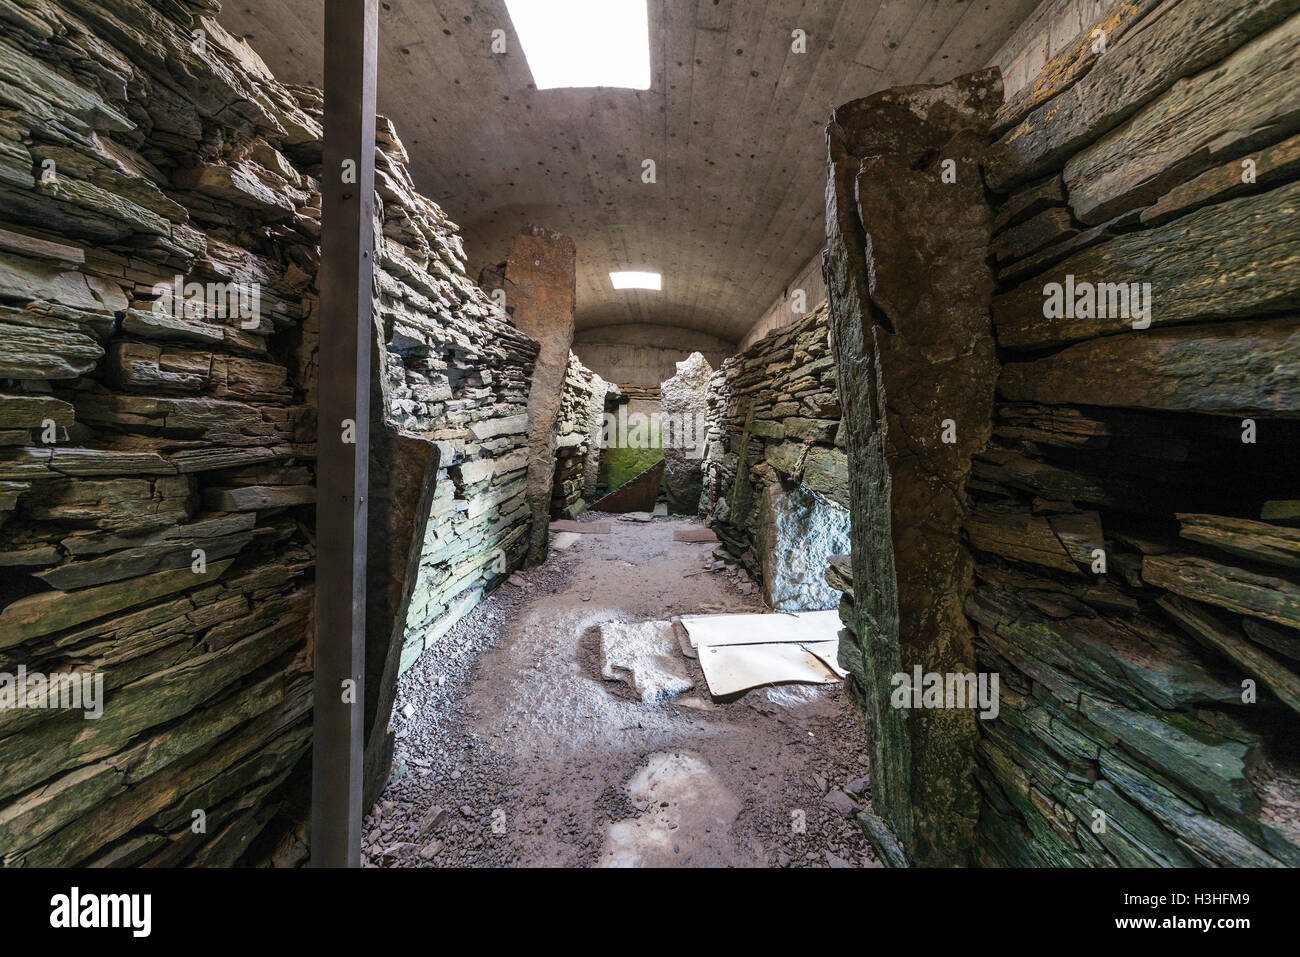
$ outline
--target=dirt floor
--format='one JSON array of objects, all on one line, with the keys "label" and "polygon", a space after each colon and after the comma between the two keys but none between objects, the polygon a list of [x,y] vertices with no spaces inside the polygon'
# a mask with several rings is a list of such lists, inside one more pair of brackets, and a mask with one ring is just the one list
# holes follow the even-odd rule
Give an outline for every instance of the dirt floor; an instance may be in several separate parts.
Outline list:
[{"label": "dirt floor", "polygon": [[674,530],[700,527],[689,519],[628,520],[627,516],[588,514],[581,520],[610,522],[610,535],[582,535],[564,551],[553,548],[543,566],[514,575],[402,675],[394,716],[397,740],[393,779],[365,822],[364,864],[371,866],[879,866],[850,813],[870,797],[864,729],[842,686],[787,685],[755,690],[727,703],[712,701],[697,662],[685,660],[696,687],[663,703],[641,703],[624,683],[601,679],[598,628],[601,622],[659,620],[685,614],[766,611],[760,592],[749,579],[712,559],[713,544],[673,542]]}]

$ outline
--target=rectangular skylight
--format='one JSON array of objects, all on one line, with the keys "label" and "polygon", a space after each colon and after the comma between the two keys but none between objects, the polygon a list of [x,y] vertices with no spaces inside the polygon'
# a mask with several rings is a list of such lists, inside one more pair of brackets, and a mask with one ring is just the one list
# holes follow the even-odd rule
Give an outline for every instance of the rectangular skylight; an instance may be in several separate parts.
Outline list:
[{"label": "rectangular skylight", "polygon": [[646,0],[504,0],[538,89],[578,87],[616,87],[642,90],[650,88],[649,32]]},{"label": "rectangular skylight", "polygon": [[634,271],[623,271],[615,272],[611,271],[610,276],[614,289],[638,289],[661,290],[661,273]]}]

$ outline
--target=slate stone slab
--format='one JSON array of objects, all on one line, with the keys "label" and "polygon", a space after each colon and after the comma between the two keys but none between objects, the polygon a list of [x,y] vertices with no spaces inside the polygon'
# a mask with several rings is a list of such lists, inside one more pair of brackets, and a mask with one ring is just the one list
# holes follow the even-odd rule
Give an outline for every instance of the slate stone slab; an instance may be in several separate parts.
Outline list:
[{"label": "slate stone slab", "polygon": [[[852,515],[852,561],[855,596],[850,621],[863,655],[867,717],[873,728],[873,804],[876,812],[915,863],[963,860],[969,852],[977,796],[968,785],[975,731],[969,712],[932,713],[904,724],[903,713],[890,705],[891,676],[919,663],[925,671],[959,671],[973,659],[971,627],[952,600],[952,589],[969,571],[969,558],[959,542],[941,530],[962,524],[966,509],[964,489],[972,458],[990,435],[996,363],[989,312],[994,282],[987,263],[992,222],[981,171],[993,117],[1003,98],[1000,77],[991,71],[959,78],[944,86],[891,89],[837,108],[828,129],[827,250],[824,262],[831,316],[831,335],[847,450],[846,475]],[[944,159],[957,181],[943,182]]]}]

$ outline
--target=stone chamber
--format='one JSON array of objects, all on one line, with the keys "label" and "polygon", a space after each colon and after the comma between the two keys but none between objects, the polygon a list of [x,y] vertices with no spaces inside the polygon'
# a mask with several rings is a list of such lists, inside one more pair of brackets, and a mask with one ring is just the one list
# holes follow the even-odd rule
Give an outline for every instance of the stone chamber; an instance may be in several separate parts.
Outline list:
[{"label": "stone chamber", "polygon": [[[987,3],[649,3],[653,64],[647,89],[536,89],[504,2],[382,3],[363,357],[370,356],[366,442],[361,577],[357,861],[365,866],[1296,867],[1300,858],[1300,0],[991,0]],[[322,303],[325,125],[320,1],[219,6],[214,0],[0,0],[0,791],[0,858],[5,866],[302,867],[312,858],[313,678],[320,642],[350,623],[317,621],[318,462],[320,397],[345,385],[317,372],[333,338]],[[832,617],[826,681],[783,678],[725,694],[692,622],[805,613]],[[615,290],[610,271],[659,267],[662,289]]]}]

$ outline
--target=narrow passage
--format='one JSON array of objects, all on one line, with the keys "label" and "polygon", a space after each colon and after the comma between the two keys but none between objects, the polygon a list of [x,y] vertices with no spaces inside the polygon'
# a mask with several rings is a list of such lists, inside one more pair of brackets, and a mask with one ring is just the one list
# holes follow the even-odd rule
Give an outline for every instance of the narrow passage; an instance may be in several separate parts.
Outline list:
[{"label": "narrow passage", "polygon": [[601,678],[599,624],[611,621],[669,620],[674,615],[765,611],[761,596],[750,580],[712,558],[713,544],[673,541],[674,531],[701,528],[696,520],[587,513],[582,521],[608,524],[610,533],[570,536],[537,568],[515,574],[402,676],[395,712],[397,774],[367,818],[364,856],[367,866],[878,866],[851,813],[870,797],[865,732],[842,685],[786,685],[756,689],[728,702],[712,701],[697,661],[680,657],[695,687],[663,702],[643,703],[625,683]]}]

